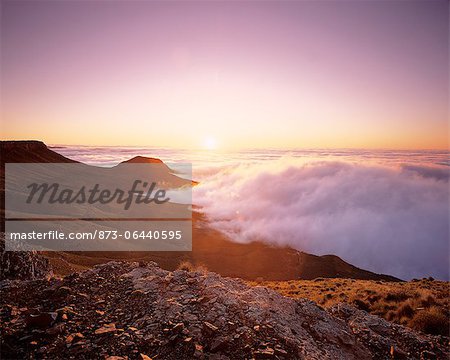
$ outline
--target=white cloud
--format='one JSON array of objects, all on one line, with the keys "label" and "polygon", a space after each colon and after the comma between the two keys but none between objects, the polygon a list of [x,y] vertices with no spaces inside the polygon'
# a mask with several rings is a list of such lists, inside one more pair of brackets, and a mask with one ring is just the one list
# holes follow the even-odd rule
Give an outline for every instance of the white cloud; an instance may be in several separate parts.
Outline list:
[{"label": "white cloud", "polygon": [[247,165],[225,170],[205,180],[194,192],[194,203],[201,205],[215,227],[231,236],[235,241],[246,242],[257,239],[276,244],[289,245],[297,249],[315,254],[335,254],[354,265],[376,272],[386,273],[407,279],[414,277],[432,276],[448,279],[449,203],[448,169],[438,171],[428,167],[397,167],[365,166],[340,162],[319,162],[302,165],[296,165],[287,160],[270,163]]}]

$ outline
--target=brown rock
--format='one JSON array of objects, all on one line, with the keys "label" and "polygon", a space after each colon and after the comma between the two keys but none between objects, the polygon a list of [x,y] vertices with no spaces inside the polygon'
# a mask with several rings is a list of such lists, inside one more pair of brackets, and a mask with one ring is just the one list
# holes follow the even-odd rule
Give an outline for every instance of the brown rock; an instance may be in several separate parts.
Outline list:
[{"label": "brown rock", "polygon": [[65,329],[65,324],[61,323],[57,324],[56,324],[52,327],[46,330],[46,334],[49,335],[54,336],[63,333]]},{"label": "brown rock", "polygon": [[56,310],[56,311],[58,314],[59,320],[67,320],[78,314],[74,311],[72,306],[66,306],[64,307]]},{"label": "brown rock", "polygon": [[390,354],[393,359],[407,359],[409,355],[400,349],[394,346],[391,346],[390,350]]},{"label": "brown rock", "polygon": [[172,330],[175,332],[181,332],[184,328],[184,324],[182,323],[177,323],[173,328]]},{"label": "brown rock", "polygon": [[141,360],[151,360],[153,359],[148,356],[142,353],[140,353],[139,358]]},{"label": "brown rock", "polygon": [[275,348],[275,355],[283,357],[286,357],[288,355],[287,351],[283,350],[285,349],[279,348]]},{"label": "brown rock", "polygon": [[214,340],[210,349],[213,352],[215,352],[227,349],[230,340],[226,337],[219,337],[215,339]]},{"label": "brown rock", "polygon": [[115,324],[113,323],[109,324],[106,324],[100,328],[99,328],[95,330],[95,334],[98,335],[107,333],[114,332],[117,330]]},{"label": "brown rock", "polygon": [[205,334],[210,336],[217,332],[218,331],[218,327],[206,321],[204,322],[203,323],[203,330],[205,333]]},{"label": "brown rock", "polygon": [[194,355],[195,358],[202,358],[204,356],[203,351],[203,346],[199,344],[195,344],[195,348]]},{"label": "brown rock", "polygon": [[140,296],[145,295],[145,292],[142,290],[137,289],[137,290],[132,291],[131,294],[132,296],[136,296],[136,297]]},{"label": "brown rock", "polygon": [[66,286],[62,286],[57,289],[55,294],[58,296],[63,297],[65,297],[69,295],[72,291],[70,287]]},{"label": "brown rock", "polygon": [[275,353],[274,349],[270,348],[265,348],[267,349],[255,351],[253,354],[256,360],[257,359],[271,359],[273,358]]},{"label": "brown rock", "polygon": [[75,343],[79,341],[84,338],[84,335],[78,332],[79,333],[73,333],[67,336],[65,342],[66,340],[66,344],[70,344]]},{"label": "brown rock", "polygon": [[56,321],[57,317],[57,313],[55,312],[45,312],[47,313],[42,313],[35,315],[29,314],[26,318],[26,322],[27,326],[31,327],[35,327],[42,328],[49,327]]}]

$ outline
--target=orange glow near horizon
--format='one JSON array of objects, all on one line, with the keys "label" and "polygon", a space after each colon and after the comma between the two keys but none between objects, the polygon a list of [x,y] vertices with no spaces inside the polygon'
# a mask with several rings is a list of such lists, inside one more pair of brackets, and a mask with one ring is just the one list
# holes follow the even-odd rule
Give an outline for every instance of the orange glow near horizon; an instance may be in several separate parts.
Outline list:
[{"label": "orange glow near horizon", "polygon": [[448,2],[407,2],[321,3],[305,2],[259,3],[66,2],[2,2],[1,139],[36,139],[51,144],[84,145],[149,146],[217,150],[248,148],[379,148],[402,149],[448,149]]}]

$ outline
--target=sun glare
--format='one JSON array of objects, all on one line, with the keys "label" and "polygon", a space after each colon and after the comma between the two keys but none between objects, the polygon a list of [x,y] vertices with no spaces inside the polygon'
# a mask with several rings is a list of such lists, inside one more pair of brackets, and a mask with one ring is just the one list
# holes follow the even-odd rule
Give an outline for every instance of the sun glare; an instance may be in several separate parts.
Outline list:
[{"label": "sun glare", "polygon": [[209,137],[211,136],[207,137],[203,140],[203,148],[207,150],[213,150],[217,149],[217,140],[213,137]]}]

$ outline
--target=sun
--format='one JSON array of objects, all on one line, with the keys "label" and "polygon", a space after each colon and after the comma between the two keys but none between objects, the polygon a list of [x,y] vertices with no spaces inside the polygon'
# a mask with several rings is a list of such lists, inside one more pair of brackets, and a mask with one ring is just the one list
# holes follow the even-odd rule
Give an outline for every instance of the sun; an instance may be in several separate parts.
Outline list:
[{"label": "sun", "polygon": [[203,141],[202,147],[207,150],[213,150],[217,149],[218,143],[217,145],[217,141],[214,137],[208,136]]}]

